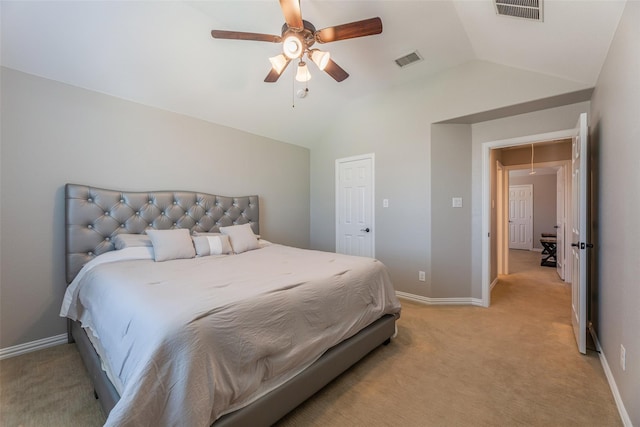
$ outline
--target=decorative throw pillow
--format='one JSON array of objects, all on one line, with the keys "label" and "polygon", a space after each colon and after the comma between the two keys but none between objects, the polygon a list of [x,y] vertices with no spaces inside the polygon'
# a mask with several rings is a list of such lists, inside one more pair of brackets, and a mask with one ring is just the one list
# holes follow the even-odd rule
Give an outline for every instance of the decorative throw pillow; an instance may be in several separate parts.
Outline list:
[{"label": "decorative throw pillow", "polygon": [[196,256],[200,257],[205,256],[213,255],[228,254],[232,252],[232,248],[230,243],[229,236],[219,234],[214,236],[210,235],[203,236],[199,235],[193,237],[194,247],[195,245]]},{"label": "decorative throw pillow", "polygon": [[119,250],[131,247],[152,247],[152,243],[150,239],[147,235],[139,234],[118,234],[114,239],[115,250]]},{"label": "decorative throw pillow", "polygon": [[229,236],[233,250],[233,252],[237,254],[251,250],[260,248],[257,237],[253,232],[253,231],[249,223],[245,224],[219,228],[221,233]]},{"label": "decorative throw pillow", "polygon": [[159,262],[169,260],[191,258],[195,257],[195,249],[188,229],[154,230],[148,229],[146,232],[150,239],[154,250],[155,261]]}]

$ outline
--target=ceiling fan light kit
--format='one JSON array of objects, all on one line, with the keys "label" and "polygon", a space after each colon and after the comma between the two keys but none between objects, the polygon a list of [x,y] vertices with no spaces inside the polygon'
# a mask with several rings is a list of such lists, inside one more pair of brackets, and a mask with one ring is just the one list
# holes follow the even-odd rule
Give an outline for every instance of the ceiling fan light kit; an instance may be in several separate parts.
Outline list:
[{"label": "ceiling fan light kit", "polygon": [[299,58],[303,55],[304,51],[304,43],[301,37],[297,33],[293,33],[293,32],[285,37],[282,43],[284,53],[288,58],[293,59]]},{"label": "ceiling fan light kit", "polygon": [[298,67],[296,73],[296,80],[305,82],[312,78],[303,59],[304,54],[322,70],[339,83],[344,80],[350,75],[331,59],[329,52],[310,48],[316,43],[327,43],[342,40],[378,34],[382,33],[382,22],[379,17],[362,20],[317,30],[311,23],[302,19],[299,0],[280,0],[280,5],[286,22],[282,27],[281,36],[254,33],[220,30],[211,30],[212,38],[222,39],[249,40],[282,43],[282,54],[269,58],[272,67],[264,81],[269,83],[276,82],[282,74],[291,60],[298,59]]}]

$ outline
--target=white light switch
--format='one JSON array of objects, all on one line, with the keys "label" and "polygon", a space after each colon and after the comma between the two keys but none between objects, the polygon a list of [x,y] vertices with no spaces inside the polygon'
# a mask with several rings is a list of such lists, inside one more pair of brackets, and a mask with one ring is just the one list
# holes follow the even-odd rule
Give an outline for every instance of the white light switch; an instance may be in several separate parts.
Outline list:
[{"label": "white light switch", "polygon": [[453,197],[452,200],[452,207],[455,208],[461,208],[462,206],[462,198],[460,197]]},{"label": "white light switch", "polygon": [[389,200],[387,199],[383,199],[383,206],[384,208],[388,208],[389,206]]}]

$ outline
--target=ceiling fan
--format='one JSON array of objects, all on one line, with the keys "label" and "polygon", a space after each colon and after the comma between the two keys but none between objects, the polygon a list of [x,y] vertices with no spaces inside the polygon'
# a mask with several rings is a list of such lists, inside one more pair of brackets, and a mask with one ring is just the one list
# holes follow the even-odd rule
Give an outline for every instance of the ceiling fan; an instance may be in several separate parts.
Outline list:
[{"label": "ceiling fan", "polygon": [[265,78],[264,82],[276,82],[292,60],[297,60],[298,68],[296,75],[297,81],[308,81],[310,77],[306,64],[303,60],[304,55],[339,83],[344,80],[350,75],[331,59],[329,52],[319,50],[311,47],[317,42],[322,44],[342,40],[378,34],[382,33],[382,20],[378,17],[325,28],[318,30],[308,21],[302,19],[299,0],[280,0],[280,4],[285,20],[280,36],[266,34],[219,30],[211,30],[212,38],[260,41],[276,43],[282,43],[283,53],[269,59],[273,67]]}]

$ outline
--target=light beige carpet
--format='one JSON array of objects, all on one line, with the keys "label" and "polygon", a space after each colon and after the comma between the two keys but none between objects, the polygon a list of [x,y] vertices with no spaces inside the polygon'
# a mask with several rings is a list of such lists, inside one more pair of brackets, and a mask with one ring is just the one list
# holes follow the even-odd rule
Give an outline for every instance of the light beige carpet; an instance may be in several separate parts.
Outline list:
[{"label": "light beige carpet", "polygon": [[[558,280],[553,268],[539,266],[539,254],[516,250],[510,257],[511,274],[501,278],[492,293],[492,304],[490,309],[465,306],[430,306],[404,301],[398,336],[391,344],[378,349],[278,423],[280,427],[291,426],[620,426],[621,422],[597,355],[591,350],[586,356],[578,354],[570,322],[570,287]],[[0,426],[100,426],[104,420],[74,345],[64,345],[0,361]]]}]

